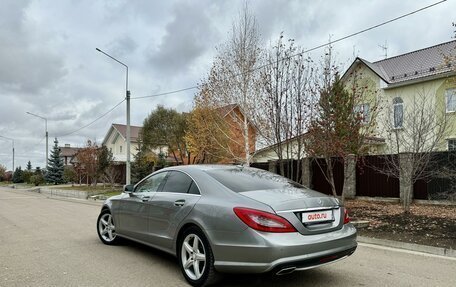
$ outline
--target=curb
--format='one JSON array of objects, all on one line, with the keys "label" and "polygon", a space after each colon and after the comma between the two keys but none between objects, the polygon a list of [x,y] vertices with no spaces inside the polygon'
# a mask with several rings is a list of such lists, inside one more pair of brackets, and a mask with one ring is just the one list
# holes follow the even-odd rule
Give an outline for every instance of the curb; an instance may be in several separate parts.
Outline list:
[{"label": "curb", "polygon": [[75,203],[89,205],[96,206],[100,206],[100,208],[103,204],[103,201],[99,201],[83,199],[73,198],[68,197],[52,196],[46,196],[47,199],[62,201],[70,202]]},{"label": "curb", "polygon": [[358,242],[389,247],[408,250],[412,251],[419,252],[448,257],[456,258],[456,251],[455,249],[435,247],[433,246],[421,245],[412,243],[408,243],[390,240],[373,238],[370,237],[358,236],[357,239]]}]

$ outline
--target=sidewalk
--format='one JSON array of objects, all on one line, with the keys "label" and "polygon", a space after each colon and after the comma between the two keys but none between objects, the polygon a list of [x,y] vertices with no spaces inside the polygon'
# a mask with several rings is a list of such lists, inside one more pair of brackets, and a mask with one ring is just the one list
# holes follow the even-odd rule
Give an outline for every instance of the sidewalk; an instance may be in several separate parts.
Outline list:
[{"label": "sidewalk", "polygon": [[383,239],[380,239],[362,236],[358,236],[357,239],[358,242],[363,243],[395,248],[418,252],[425,253],[442,256],[456,258],[456,250],[452,249],[435,247],[433,246],[422,245],[402,242]]}]

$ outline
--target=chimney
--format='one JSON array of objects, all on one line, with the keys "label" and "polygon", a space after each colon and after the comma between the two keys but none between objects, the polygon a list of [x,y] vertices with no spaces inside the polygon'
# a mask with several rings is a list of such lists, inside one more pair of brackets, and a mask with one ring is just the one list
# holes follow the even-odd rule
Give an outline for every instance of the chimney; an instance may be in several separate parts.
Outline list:
[{"label": "chimney", "polygon": [[70,147],[70,144],[65,144],[65,147]]}]

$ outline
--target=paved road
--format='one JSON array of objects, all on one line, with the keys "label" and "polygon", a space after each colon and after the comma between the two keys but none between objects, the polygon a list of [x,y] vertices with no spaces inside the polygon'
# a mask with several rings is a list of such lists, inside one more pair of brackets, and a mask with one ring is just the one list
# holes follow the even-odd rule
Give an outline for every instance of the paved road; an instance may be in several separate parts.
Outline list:
[{"label": "paved road", "polygon": [[[90,204],[84,201],[68,201],[47,198],[38,194],[21,192],[0,188],[0,286],[187,286],[181,274],[174,257],[136,243],[127,243],[121,246],[106,246],[100,242],[95,231],[96,219],[100,208],[100,204]],[[272,278],[267,276],[241,275],[223,276],[220,286],[347,286],[456,286],[456,260],[366,245],[361,245],[353,256],[346,260],[317,269],[294,273],[290,275]]]}]

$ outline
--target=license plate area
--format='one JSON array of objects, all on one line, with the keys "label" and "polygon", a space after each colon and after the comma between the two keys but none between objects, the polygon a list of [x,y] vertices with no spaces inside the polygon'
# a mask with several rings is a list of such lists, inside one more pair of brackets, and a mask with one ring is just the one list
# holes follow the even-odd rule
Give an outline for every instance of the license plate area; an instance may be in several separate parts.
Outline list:
[{"label": "license plate area", "polygon": [[325,223],[329,222],[334,221],[334,213],[333,209],[330,209],[326,210],[316,210],[308,212],[302,212],[301,215],[301,219],[302,223],[308,225],[321,223]]}]

